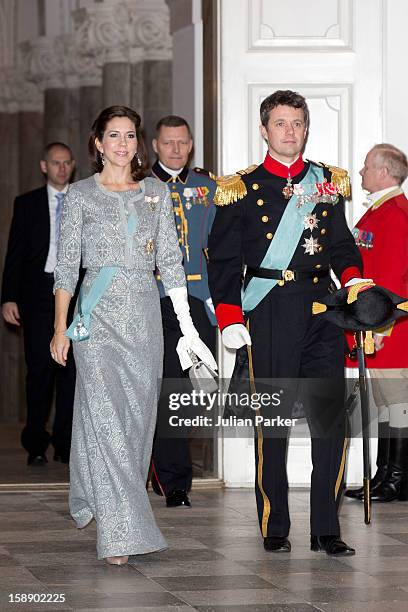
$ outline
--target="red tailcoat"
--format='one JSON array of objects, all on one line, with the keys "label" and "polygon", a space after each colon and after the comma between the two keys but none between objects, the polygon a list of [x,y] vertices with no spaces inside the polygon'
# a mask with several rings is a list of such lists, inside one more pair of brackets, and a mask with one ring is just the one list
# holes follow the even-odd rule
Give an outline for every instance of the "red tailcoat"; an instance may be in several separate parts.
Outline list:
[{"label": "red tailcoat", "polygon": [[[364,278],[372,278],[376,284],[384,287],[404,298],[408,298],[408,200],[402,192],[396,194],[392,191],[379,207],[372,206],[358,222],[353,232],[363,260]],[[373,355],[367,355],[366,360],[367,368],[408,368],[408,318],[405,317],[396,322],[389,337],[384,337],[384,348]],[[347,358],[346,367],[357,367],[357,361],[351,361]],[[353,336],[348,334],[349,347],[353,345]]]}]

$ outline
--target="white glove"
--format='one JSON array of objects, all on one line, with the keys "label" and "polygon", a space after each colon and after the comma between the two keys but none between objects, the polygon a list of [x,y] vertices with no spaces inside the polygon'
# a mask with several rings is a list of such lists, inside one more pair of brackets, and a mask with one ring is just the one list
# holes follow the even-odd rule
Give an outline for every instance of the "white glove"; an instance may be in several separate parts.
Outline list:
[{"label": "white glove", "polygon": [[358,283],[364,283],[362,282],[369,283],[373,283],[373,279],[372,279],[353,278],[352,279],[348,281],[345,285],[345,287],[350,287]]},{"label": "white glove", "polygon": [[168,290],[168,294],[172,302],[174,310],[178,319],[182,336],[179,341],[176,348],[182,369],[185,370],[192,366],[193,362],[189,354],[189,350],[196,354],[198,358],[207,364],[212,370],[217,370],[217,364],[211,352],[199,337],[199,334],[195,327],[191,318],[187,290],[184,286]]},{"label": "white glove", "polygon": [[209,310],[210,310],[212,314],[215,314],[215,311],[212,299],[211,300],[211,297],[207,299],[206,298],[205,302]]},{"label": "white glove", "polygon": [[251,346],[252,344],[251,338],[246,326],[240,323],[230,325],[223,330],[221,335],[223,344],[227,348],[238,349],[246,345]]}]

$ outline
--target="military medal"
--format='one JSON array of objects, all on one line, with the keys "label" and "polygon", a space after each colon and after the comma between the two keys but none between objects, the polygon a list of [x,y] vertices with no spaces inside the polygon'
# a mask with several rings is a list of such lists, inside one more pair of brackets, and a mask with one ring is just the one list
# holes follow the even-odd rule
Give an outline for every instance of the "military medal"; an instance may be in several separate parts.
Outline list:
[{"label": "military medal", "polygon": [[318,226],[319,220],[317,219],[317,215],[313,213],[309,214],[307,214],[304,218],[303,222],[305,230],[310,229],[310,230],[312,234],[313,229],[317,228]]},{"label": "military medal", "polygon": [[353,228],[352,233],[354,238],[357,246],[361,248],[369,249],[373,248],[374,244],[374,236],[373,232],[361,230],[357,228]]},{"label": "military medal", "polygon": [[313,255],[318,252],[320,246],[317,239],[311,237],[309,238],[305,238],[305,241],[303,245],[302,245],[305,250],[305,254]]},{"label": "military medal", "polygon": [[183,194],[186,199],[185,205],[185,209],[190,210],[192,206],[191,199],[192,198],[194,198],[194,188],[187,187],[183,190]]},{"label": "military medal", "polygon": [[289,200],[292,196],[294,192],[294,189],[292,183],[292,179],[290,175],[288,173],[287,182],[283,189],[282,188],[282,193],[285,199]]}]

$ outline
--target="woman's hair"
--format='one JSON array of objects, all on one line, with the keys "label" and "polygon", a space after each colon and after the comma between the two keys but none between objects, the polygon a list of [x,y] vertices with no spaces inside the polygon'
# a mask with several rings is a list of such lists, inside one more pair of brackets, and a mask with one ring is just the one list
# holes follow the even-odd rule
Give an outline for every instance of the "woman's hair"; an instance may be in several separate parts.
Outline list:
[{"label": "woman's hair", "polygon": [[[140,116],[133,110],[126,106],[114,105],[106,108],[102,110],[92,125],[90,137],[88,143],[88,149],[92,162],[92,167],[95,172],[100,172],[103,170],[102,157],[96,146],[95,141],[96,137],[102,143],[105,130],[109,121],[117,117],[127,117],[134,124],[138,143],[137,146],[137,153],[131,162],[131,172],[134,180],[141,180],[147,176],[149,172],[149,159],[145,143],[140,129],[141,120]],[[138,158],[142,164],[139,166]]]}]

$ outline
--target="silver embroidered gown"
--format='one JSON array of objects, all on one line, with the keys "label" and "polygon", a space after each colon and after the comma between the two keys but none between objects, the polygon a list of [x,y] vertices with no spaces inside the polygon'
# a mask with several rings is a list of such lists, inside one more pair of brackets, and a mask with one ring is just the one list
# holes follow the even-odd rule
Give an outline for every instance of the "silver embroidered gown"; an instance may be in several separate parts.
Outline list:
[{"label": "silver embroidered gown", "polygon": [[[82,286],[86,295],[101,266],[118,266],[119,270],[92,313],[90,339],[73,344],[77,371],[70,465],[70,512],[79,528],[85,527],[95,517],[97,525],[97,550],[99,558],[147,553],[166,548],[166,541],[156,525],[145,487],[148,472],[156,420],[156,410],[163,355],[163,342],[159,295],[153,271],[157,263],[166,289],[184,286],[185,281],[170,195],[166,186],[152,177],[140,181],[140,190],[118,193],[106,191],[99,181],[99,174],[71,185],[65,200],[62,216],[54,289],[62,288],[73,294],[77,280],[80,261],[87,270]],[[133,236],[127,236],[127,222],[130,214],[136,215],[136,225]]]}]

